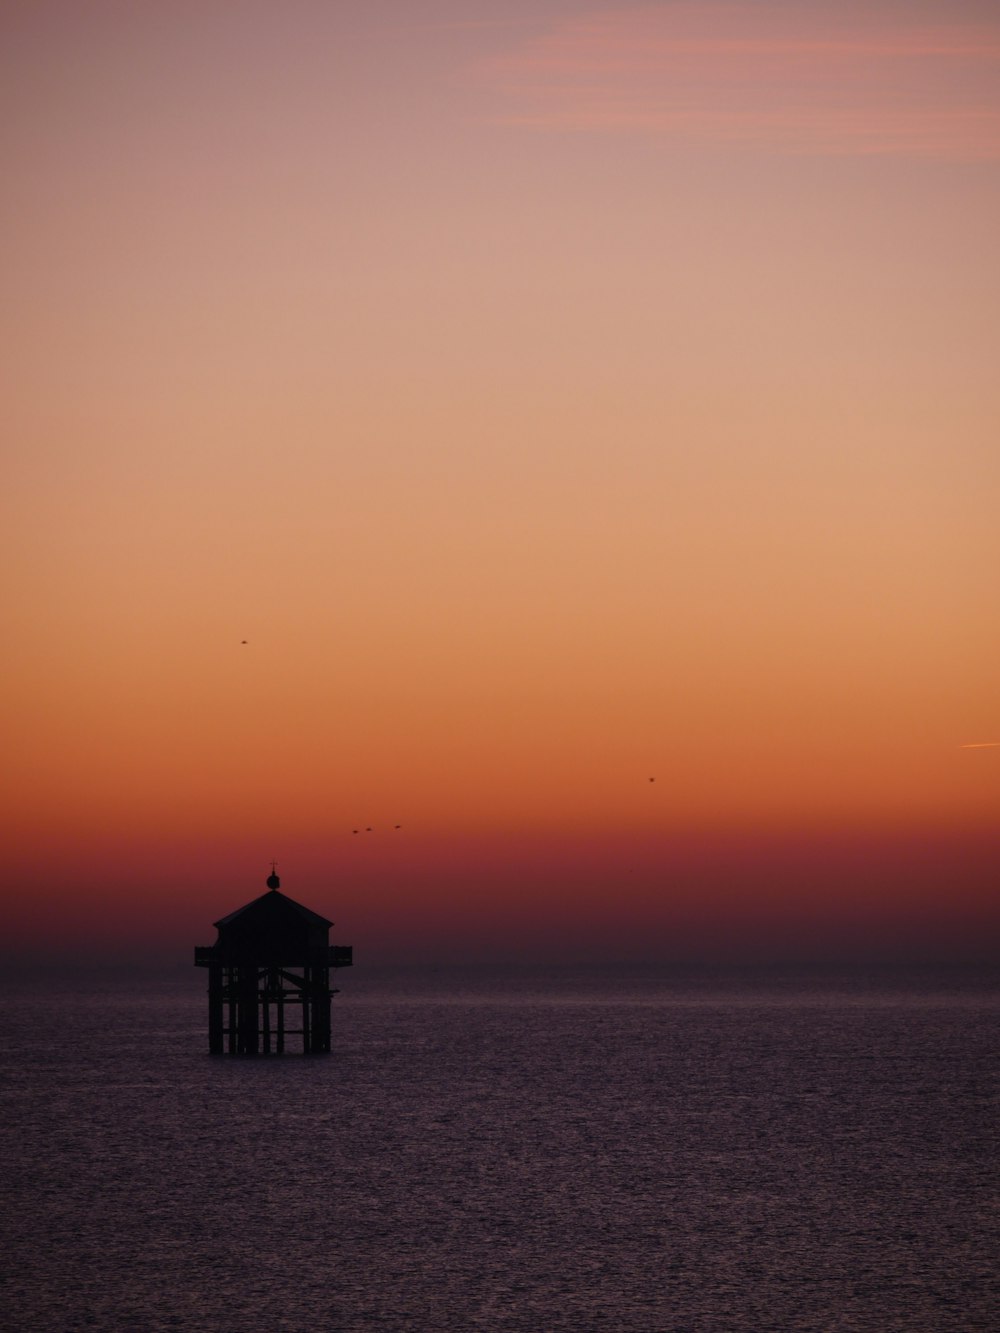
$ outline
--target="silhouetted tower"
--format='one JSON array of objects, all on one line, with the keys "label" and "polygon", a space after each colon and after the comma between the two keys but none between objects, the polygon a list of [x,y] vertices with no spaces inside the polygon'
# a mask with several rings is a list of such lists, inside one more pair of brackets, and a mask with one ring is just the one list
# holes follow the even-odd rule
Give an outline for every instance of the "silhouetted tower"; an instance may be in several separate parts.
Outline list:
[{"label": "silhouetted tower", "polygon": [[[352,965],[352,946],[330,946],[328,939],[332,922],[282,894],[274,865],[265,894],[214,923],[219,934],[215,945],[195,948],[195,966],[209,968],[209,1045],[211,1054],[283,1054],[288,1037],[301,1035],[303,1053],[329,1053],[331,1000],[330,969]],[[302,1023],[297,1028],[286,1025],[300,1015]]]}]

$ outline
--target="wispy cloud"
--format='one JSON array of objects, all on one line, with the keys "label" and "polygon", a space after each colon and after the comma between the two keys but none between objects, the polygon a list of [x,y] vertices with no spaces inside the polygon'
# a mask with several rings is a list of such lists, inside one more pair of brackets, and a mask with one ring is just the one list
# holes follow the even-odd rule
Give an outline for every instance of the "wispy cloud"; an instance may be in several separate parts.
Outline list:
[{"label": "wispy cloud", "polygon": [[563,131],[646,132],[682,141],[756,145],[783,152],[902,154],[976,159],[1000,157],[1000,23],[972,23],[942,4],[941,21],[932,24],[886,6],[847,10],[774,1],[750,4],[705,1],[618,9],[558,23],[482,67],[505,105],[496,118],[510,124]]}]

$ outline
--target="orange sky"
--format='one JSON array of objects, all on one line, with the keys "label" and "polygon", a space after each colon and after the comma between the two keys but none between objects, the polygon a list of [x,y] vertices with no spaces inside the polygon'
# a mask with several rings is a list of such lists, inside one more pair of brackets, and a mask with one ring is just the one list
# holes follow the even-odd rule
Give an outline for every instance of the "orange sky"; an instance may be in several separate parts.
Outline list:
[{"label": "orange sky", "polygon": [[211,938],[211,920],[258,893],[274,855],[289,893],[326,914],[368,956],[546,953],[578,957],[882,948],[973,953],[997,938],[1000,758],[1000,559],[997,340],[1000,214],[1000,22],[991,3],[581,5],[577,0],[387,0],[358,3],[7,4],[0,19],[3,180],[5,747],[2,835],[15,953],[71,952],[99,937],[179,955]]}]

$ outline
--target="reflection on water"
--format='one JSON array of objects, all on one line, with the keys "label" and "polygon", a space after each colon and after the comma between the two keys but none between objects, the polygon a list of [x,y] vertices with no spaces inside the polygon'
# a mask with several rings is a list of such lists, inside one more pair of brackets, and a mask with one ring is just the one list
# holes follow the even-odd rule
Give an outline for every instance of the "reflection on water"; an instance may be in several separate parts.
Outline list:
[{"label": "reflection on water", "polygon": [[356,968],[334,1005],[334,1055],[325,1058],[209,1059],[202,978],[77,981],[53,991],[21,984],[5,997],[2,1173],[8,1229],[3,1302],[16,1329],[421,1330],[632,1331],[754,1329],[986,1330],[999,1326],[997,1072],[1000,994],[985,978],[913,973],[894,977],[637,971],[381,974]]}]

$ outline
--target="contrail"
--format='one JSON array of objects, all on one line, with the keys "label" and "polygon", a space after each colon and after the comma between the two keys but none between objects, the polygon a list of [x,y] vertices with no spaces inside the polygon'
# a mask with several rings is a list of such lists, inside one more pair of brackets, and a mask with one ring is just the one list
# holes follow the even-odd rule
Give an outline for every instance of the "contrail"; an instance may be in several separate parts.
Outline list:
[{"label": "contrail", "polygon": [[959,748],[967,749],[982,748],[1000,748],[1000,741],[993,741],[991,742],[985,742],[967,743],[960,746]]}]

